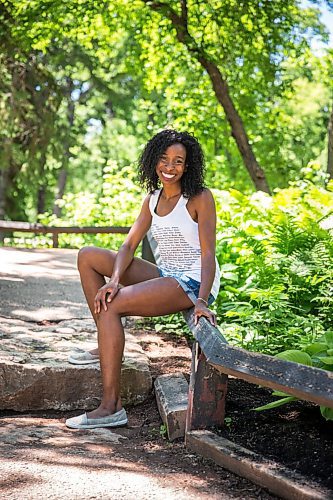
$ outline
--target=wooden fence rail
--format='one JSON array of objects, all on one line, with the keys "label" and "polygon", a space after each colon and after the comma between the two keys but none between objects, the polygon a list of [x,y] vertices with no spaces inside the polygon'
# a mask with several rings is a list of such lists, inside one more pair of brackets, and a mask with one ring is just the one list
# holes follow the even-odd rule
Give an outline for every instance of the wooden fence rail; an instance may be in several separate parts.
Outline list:
[{"label": "wooden fence rail", "polygon": [[111,234],[127,234],[131,227],[115,226],[101,226],[97,227],[85,226],[78,227],[72,226],[63,227],[55,226],[46,226],[42,224],[14,221],[0,221],[0,232],[11,232],[15,231],[20,232],[29,232],[38,234],[52,234],[53,244],[53,248],[58,248],[58,238],[59,234],[98,234],[102,233]]}]

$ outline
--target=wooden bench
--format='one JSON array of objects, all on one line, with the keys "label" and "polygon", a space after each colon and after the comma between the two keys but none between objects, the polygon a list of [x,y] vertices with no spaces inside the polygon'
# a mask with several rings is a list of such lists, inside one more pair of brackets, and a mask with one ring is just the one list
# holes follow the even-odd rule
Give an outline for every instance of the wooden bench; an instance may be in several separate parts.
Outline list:
[{"label": "wooden bench", "polygon": [[[209,405],[209,410],[204,402],[215,393],[220,401],[220,394],[226,395],[226,378],[228,374],[252,383],[285,392],[298,398],[333,408],[333,372],[284,360],[267,355],[248,351],[244,349],[229,345],[219,330],[211,325],[205,318],[200,318],[198,324],[194,325],[193,309],[183,313],[185,319],[196,340],[193,348],[190,391],[189,414],[187,431],[197,428],[205,428],[217,425],[217,420],[223,423],[223,416],[217,417],[217,405]],[[219,409],[224,410],[224,404],[220,403]],[[211,392],[211,396],[208,395],[207,391]],[[223,384],[219,381],[223,378]]]},{"label": "wooden bench", "polygon": [[182,313],[195,339],[192,351],[192,361],[185,435],[186,446],[197,453],[212,459],[220,465],[268,489],[283,498],[292,499],[322,499],[333,498],[333,492],[321,490],[315,485],[308,484],[307,480],[294,472],[279,468],[276,464],[264,464],[255,453],[240,447],[208,430],[215,426],[223,427],[225,412],[225,399],[227,391],[227,377],[230,375],[258,385],[285,392],[298,398],[333,408],[333,372],[284,360],[267,355],[251,352],[229,345],[219,330],[211,325],[205,318],[200,318],[198,324],[194,324],[193,308]]}]

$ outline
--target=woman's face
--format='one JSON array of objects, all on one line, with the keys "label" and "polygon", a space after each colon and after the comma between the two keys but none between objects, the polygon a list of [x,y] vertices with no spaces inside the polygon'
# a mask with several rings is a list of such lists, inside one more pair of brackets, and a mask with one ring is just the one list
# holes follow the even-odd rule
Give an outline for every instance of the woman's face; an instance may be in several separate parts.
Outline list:
[{"label": "woman's face", "polygon": [[179,183],[180,185],[180,180],[185,170],[186,164],[186,149],[181,143],[177,143],[168,147],[161,156],[157,164],[156,168],[156,172],[159,178],[163,185],[173,185]]}]

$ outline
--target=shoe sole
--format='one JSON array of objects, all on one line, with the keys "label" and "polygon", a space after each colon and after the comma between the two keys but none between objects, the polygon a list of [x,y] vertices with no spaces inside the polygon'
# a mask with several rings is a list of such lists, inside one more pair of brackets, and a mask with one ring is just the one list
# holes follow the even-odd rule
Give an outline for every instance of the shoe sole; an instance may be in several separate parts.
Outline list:
[{"label": "shoe sole", "polygon": [[67,425],[67,427],[74,429],[90,429],[97,428],[116,427],[123,426],[127,424],[128,423],[128,419],[113,423],[109,423],[93,424],[92,425],[86,424],[76,426],[74,425]]},{"label": "shoe sole", "polygon": [[72,358],[68,358],[68,362],[72,364],[78,365],[82,365],[93,364],[98,363],[100,361],[99,358],[97,358],[93,360],[77,360]]},{"label": "shoe sole", "polygon": [[[72,364],[79,365],[83,365],[99,363],[100,361],[99,357],[93,360],[77,360],[73,358],[69,357],[68,360],[69,363]],[[125,357],[122,358],[122,364],[125,360]]]}]

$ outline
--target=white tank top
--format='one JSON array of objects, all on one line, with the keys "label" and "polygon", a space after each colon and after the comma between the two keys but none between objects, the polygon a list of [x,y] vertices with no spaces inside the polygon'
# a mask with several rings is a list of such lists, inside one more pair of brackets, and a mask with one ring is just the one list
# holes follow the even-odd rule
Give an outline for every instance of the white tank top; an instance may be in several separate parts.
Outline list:
[{"label": "white tank top", "polygon": [[[173,210],[167,216],[160,216],[155,213],[155,209],[158,201],[161,190],[157,190],[150,196],[149,206],[152,217],[152,222],[150,230],[150,234],[147,235],[150,242],[157,266],[160,268],[164,276],[169,276],[180,277],[185,276],[201,282],[201,250],[198,229],[198,224],[193,220],[186,207],[188,200],[182,194]],[[216,270],[211,292],[215,299],[218,294],[220,283],[220,276],[219,265],[215,256],[216,264]]]}]

